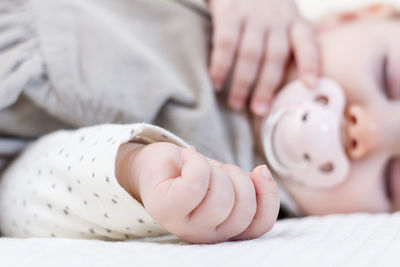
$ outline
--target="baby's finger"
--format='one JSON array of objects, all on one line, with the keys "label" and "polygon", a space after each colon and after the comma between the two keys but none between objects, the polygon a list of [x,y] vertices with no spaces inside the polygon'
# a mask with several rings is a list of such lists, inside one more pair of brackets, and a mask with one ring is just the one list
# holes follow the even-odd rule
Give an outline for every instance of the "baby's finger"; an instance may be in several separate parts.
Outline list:
[{"label": "baby's finger", "polygon": [[312,26],[308,23],[304,21],[296,22],[292,27],[291,32],[291,38],[292,46],[294,51],[296,62],[298,68],[299,76],[305,85],[311,88],[316,86],[318,80],[319,74],[319,51],[316,38]]},{"label": "baby's finger", "polygon": [[281,82],[284,74],[284,70],[289,56],[290,51],[289,42],[286,30],[282,29],[283,30],[275,30],[269,34],[265,49],[264,61],[262,67],[251,101],[251,109],[253,113],[259,116],[264,116],[268,114],[270,104],[274,94]]},{"label": "baby's finger", "polygon": [[229,93],[229,106],[236,110],[240,110],[244,108],[247,98],[250,93],[251,89],[255,82],[261,60],[264,37],[264,31],[260,26],[252,25],[247,25],[240,44],[238,55],[233,74],[232,83]]},{"label": "baby's finger", "polygon": [[[181,176],[163,181],[154,187],[155,193],[163,197],[164,200],[155,206],[161,210],[151,212],[154,214],[163,214],[169,218],[174,218],[173,222],[178,218],[184,218],[197,207],[206,195],[210,182],[211,170],[207,159],[199,153],[194,150],[186,148],[182,150],[181,156],[183,164],[181,174]],[[166,217],[161,221],[169,221]],[[179,208],[172,208],[179,206]]]},{"label": "baby's finger", "polygon": [[213,85],[216,90],[221,90],[226,82],[226,80],[234,61],[235,52],[237,48],[240,32],[241,25],[240,20],[236,20],[229,16],[220,16],[222,17],[215,16],[214,23],[214,30],[212,40],[211,62],[210,65],[210,74]]},{"label": "baby's finger", "polygon": [[242,171],[239,167],[232,165],[228,165],[226,164],[221,167],[229,176],[234,186],[235,192],[235,203],[233,208],[228,218],[222,223],[217,227],[217,231],[223,240],[225,240],[241,233],[249,226],[255,216],[257,207],[255,189],[252,181],[250,177]]},{"label": "baby's finger", "polygon": [[202,201],[191,213],[186,216],[185,220],[192,229],[205,229],[212,232],[208,234],[215,234],[214,231],[217,225],[221,224],[230,214],[235,202],[235,192],[231,180],[228,175],[219,168],[211,166],[211,175],[210,182],[207,194]]},{"label": "baby's finger", "polygon": [[256,238],[266,233],[271,230],[276,221],[278,215],[279,209],[279,192],[278,188],[266,166],[260,166],[255,168],[251,174],[251,177],[255,186],[256,193],[257,197],[257,211],[252,222],[246,230],[237,236],[232,239],[236,240],[251,239]]}]

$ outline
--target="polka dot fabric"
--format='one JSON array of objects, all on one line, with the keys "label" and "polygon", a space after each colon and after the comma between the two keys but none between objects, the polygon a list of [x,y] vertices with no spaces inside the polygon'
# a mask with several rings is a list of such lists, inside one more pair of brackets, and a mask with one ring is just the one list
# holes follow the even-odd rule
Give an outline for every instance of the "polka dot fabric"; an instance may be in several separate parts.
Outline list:
[{"label": "polka dot fabric", "polygon": [[163,141],[171,142],[181,146],[188,146],[184,141],[165,130],[156,126],[145,124],[134,124],[130,125],[106,125],[84,128],[74,131],[60,131],[41,138],[27,149],[5,172],[0,182],[0,225],[3,235],[17,237],[62,237],[96,239],[113,240],[122,240],[134,238],[167,234],[167,232],[148,215],[143,206],[127,193],[118,183],[115,176],[115,161],[119,146],[124,143],[138,141],[148,143]]}]

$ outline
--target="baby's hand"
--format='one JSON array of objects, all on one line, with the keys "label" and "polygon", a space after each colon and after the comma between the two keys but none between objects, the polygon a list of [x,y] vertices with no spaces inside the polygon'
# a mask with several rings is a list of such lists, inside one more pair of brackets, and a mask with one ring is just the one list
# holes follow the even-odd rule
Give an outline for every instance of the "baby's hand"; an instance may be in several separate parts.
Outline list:
[{"label": "baby's hand", "polygon": [[228,103],[230,107],[236,110],[241,110],[246,106],[247,98],[251,98],[250,103],[250,108],[253,113],[260,116],[264,116],[268,114],[272,98],[284,78],[288,59],[293,49],[297,65],[300,79],[309,87],[315,86],[319,72],[319,54],[312,26],[301,17],[293,0],[209,0],[212,16],[214,29],[213,36],[213,47],[211,56],[210,75],[216,90],[222,89],[226,84],[228,75],[233,74],[229,90]]},{"label": "baby's hand", "polygon": [[262,166],[257,167],[250,175],[245,174],[238,166],[224,164],[211,160],[191,149],[185,149],[170,143],[155,143],[146,146],[138,153],[134,160],[137,190],[142,202],[149,213],[158,223],[171,233],[186,241],[194,243],[211,243],[220,242],[230,239],[249,239],[258,237],[269,231],[275,223],[279,208],[279,196],[277,187],[266,167]]}]

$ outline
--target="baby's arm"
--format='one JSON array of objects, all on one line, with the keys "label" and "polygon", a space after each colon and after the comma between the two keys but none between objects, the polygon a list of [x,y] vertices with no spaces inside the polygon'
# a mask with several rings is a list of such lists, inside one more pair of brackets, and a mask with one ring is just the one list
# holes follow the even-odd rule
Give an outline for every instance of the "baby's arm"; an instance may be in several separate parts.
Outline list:
[{"label": "baby's arm", "polygon": [[183,141],[179,140],[166,131],[157,127],[144,124],[134,124],[132,125],[105,125],[83,128],[71,131],[59,131],[42,137],[25,150],[3,173],[0,183],[0,229],[4,235],[18,237],[52,237],[89,238],[121,240],[142,237],[163,235],[169,233],[153,220],[145,210],[141,204],[137,201],[119,185],[115,175],[115,164],[120,146],[130,141],[151,142],[170,140],[183,145]]},{"label": "baby's arm", "polygon": [[[29,237],[34,236],[113,239],[125,239],[164,234],[168,233],[164,228],[188,241],[197,242],[217,242],[232,237],[239,239],[259,236],[271,228],[275,220],[279,203],[275,185],[272,179],[266,180],[261,178],[258,167],[250,176],[252,180],[236,167],[216,163],[191,150],[183,149],[187,145],[177,137],[158,127],[142,124],[132,125],[108,125],[84,128],[76,131],[62,131],[43,137],[29,148],[7,169],[2,178],[0,186],[0,209],[2,214],[0,223],[3,233],[8,236]],[[244,211],[242,195],[250,199],[249,212]],[[191,214],[191,219],[184,221],[182,215],[192,208],[197,208]],[[192,192],[204,192],[204,184],[208,180],[207,195],[199,196]],[[161,188],[168,185],[170,190],[175,190],[175,194],[169,194]],[[147,145],[128,143],[128,141],[146,143],[161,142]],[[239,214],[245,218],[238,220]],[[229,218],[222,223],[224,216]],[[159,187],[154,187],[154,183],[158,183]],[[219,214],[223,209],[225,215]],[[197,205],[192,201],[200,201]]]},{"label": "baby's arm", "polygon": [[153,218],[170,232],[187,241],[195,243],[212,243],[224,241],[230,239],[249,239],[258,237],[267,232],[271,229],[276,219],[279,207],[279,198],[276,185],[266,167],[262,166],[257,167],[251,174],[247,175],[237,166],[224,164],[211,160],[192,149],[182,147],[169,143],[156,143],[140,147],[135,144],[127,144],[121,147],[120,152],[122,156],[117,162],[117,177],[125,189],[133,196],[144,204],[145,208]]}]

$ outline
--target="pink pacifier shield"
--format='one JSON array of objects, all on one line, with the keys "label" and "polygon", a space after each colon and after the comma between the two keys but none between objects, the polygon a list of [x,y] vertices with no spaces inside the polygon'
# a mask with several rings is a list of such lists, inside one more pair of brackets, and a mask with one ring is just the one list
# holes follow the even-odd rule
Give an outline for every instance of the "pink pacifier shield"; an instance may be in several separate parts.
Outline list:
[{"label": "pink pacifier shield", "polygon": [[327,79],[321,79],[316,89],[306,89],[300,81],[293,82],[282,89],[273,105],[271,114],[264,123],[263,130],[263,145],[268,164],[278,176],[286,181],[291,181],[314,187],[330,187],[338,184],[345,180],[348,175],[350,164],[343,145],[343,117],[345,106],[345,97],[343,91],[337,83]]}]

